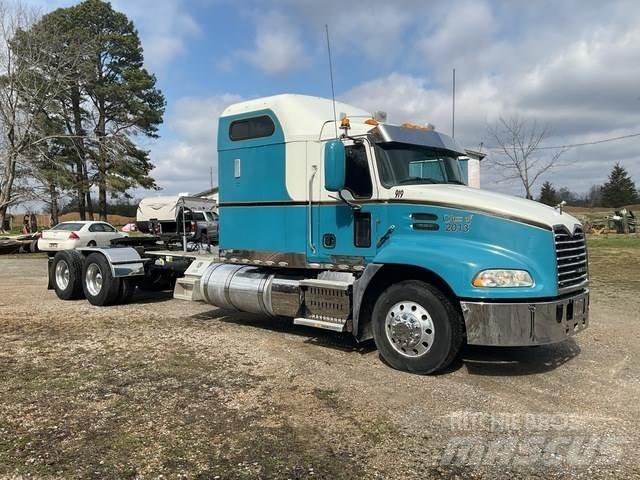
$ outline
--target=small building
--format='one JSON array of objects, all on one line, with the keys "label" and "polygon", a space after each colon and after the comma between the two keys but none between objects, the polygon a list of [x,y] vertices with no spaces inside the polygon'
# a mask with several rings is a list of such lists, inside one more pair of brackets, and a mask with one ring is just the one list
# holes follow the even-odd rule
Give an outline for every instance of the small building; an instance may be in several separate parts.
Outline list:
[{"label": "small building", "polygon": [[486,154],[481,152],[469,149],[464,149],[467,155],[463,157],[459,157],[460,164],[463,175],[463,179],[469,187],[480,188],[481,184],[480,171],[480,163],[486,156]]}]

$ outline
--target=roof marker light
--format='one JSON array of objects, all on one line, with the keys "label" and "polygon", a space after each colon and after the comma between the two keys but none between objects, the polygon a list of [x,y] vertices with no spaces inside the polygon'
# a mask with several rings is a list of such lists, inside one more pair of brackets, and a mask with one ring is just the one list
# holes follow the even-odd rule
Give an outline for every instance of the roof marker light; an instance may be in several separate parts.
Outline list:
[{"label": "roof marker light", "polygon": [[434,130],[434,129],[433,125],[429,124],[425,126],[420,125],[407,122],[403,122],[401,126],[404,128],[413,129],[424,130],[429,131]]},{"label": "roof marker light", "polygon": [[345,137],[348,133],[348,131],[351,127],[350,126],[350,122],[349,118],[345,116],[341,120],[340,129],[344,130],[344,133]]}]

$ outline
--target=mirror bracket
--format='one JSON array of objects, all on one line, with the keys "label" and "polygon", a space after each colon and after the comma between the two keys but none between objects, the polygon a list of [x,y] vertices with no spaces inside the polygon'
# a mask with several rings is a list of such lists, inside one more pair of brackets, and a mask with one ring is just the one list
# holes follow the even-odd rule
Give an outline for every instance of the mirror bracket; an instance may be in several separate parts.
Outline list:
[{"label": "mirror bracket", "polygon": [[[354,211],[360,211],[362,207],[361,205],[354,202],[354,199],[350,191],[346,189],[342,189],[338,194],[340,199],[341,200],[346,204]],[[346,198],[346,196],[350,197],[351,198]]]}]

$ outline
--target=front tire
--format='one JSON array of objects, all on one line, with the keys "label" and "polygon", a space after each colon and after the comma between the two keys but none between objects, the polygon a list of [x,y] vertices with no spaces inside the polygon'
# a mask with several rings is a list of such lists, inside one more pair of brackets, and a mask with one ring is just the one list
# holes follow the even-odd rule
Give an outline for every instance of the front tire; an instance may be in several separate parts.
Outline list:
[{"label": "front tire", "polygon": [[381,294],[374,307],[372,315],[374,339],[381,356],[391,366],[396,369],[419,374],[429,374],[445,369],[457,356],[463,340],[463,322],[460,314],[446,296],[434,286],[422,281],[410,280],[391,285]]},{"label": "front tire", "polygon": [[101,306],[113,305],[119,298],[121,291],[121,279],[113,277],[110,265],[106,258],[100,253],[92,253],[86,258],[82,272],[82,285],[85,296],[92,305]]}]

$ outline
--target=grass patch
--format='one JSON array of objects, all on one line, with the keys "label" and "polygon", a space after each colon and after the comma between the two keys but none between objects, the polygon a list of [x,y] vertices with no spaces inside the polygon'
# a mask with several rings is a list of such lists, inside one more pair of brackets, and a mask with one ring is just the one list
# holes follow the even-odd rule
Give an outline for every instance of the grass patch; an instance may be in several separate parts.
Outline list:
[{"label": "grass patch", "polygon": [[591,250],[596,249],[613,248],[611,249],[626,248],[640,249],[640,236],[621,236],[611,237],[588,236],[588,248]]}]

